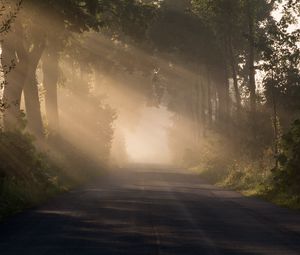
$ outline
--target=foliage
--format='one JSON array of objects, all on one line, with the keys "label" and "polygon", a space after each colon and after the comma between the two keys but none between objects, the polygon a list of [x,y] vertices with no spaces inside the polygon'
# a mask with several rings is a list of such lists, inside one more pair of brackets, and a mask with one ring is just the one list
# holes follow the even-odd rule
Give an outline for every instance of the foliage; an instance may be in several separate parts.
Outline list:
[{"label": "foliage", "polygon": [[[298,29],[291,31],[288,30],[289,26],[293,23],[293,16],[285,13],[279,22],[274,23],[269,23],[266,27],[267,33],[259,43],[258,46],[261,50],[262,56],[261,55],[263,61],[260,67],[265,73],[263,83],[265,90],[266,102],[270,107],[275,106],[278,108],[281,120],[283,125],[287,126],[294,117],[295,115],[299,113],[299,104],[298,100],[300,93],[299,87],[300,73],[298,66],[300,59],[300,49],[297,43],[300,39],[300,30]],[[291,113],[284,116],[280,111]]]},{"label": "foliage", "polygon": [[[11,65],[2,65],[4,77],[4,93],[12,96],[11,100],[6,99],[0,102],[0,110],[6,115],[18,115],[21,109],[14,112],[9,110],[12,106],[20,109],[20,97],[22,90],[26,90],[24,83],[28,81],[29,70],[36,57],[36,66],[32,71],[32,82],[27,85],[33,88],[30,94],[24,92],[26,108],[33,101],[37,102],[34,111],[39,113],[41,105],[36,93],[32,92],[37,90],[38,71],[43,71],[44,76],[50,75],[50,92],[49,87],[43,92],[51,94],[46,100],[57,100],[54,96],[58,87],[54,78],[59,76],[58,62],[65,57],[75,64],[79,64],[80,71],[88,73],[99,67],[99,56],[95,56],[86,50],[82,50],[82,42],[74,46],[75,36],[91,30],[105,34],[108,40],[140,41],[145,35],[150,20],[153,16],[155,7],[150,0],[146,3],[134,0],[120,1],[93,0],[79,1],[42,1],[30,0],[25,2],[20,11],[20,1],[16,6],[16,11],[9,13],[9,18],[3,21],[3,26],[0,32],[9,30],[13,23],[12,29],[6,38],[2,53],[6,64],[12,59],[17,68],[12,71]],[[68,126],[66,137],[61,137],[54,132],[48,133],[48,137],[36,142],[42,149],[47,151],[47,156],[39,153],[33,144],[34,139],[30,135],[20,131],[9,129],[1,134],[0,140],[1,178],[1,200],[3,207],[0,214],[5,210],[18,210],[48,196],[48,190],[58,189],[66,185],[78,184],[92,176],[97,176],[109,159],[112,140],[114,134],[113,123],[117,116],[114,110],[104,103],[101,96],[89,92],[90,81],[79,78],[79,86],[73,86],[70,92],[72,96],[67,105],[52,105],[52,107],[58,107],[68,114],[70,119],[77,123],[76,128]],[[29,108],[26,109],[27,127],[41,117],[36,115],[33,119]],[[25,124],[24,119],[25,115],[22,111],[22,117],[18,128],[23,129]],[[63,49],[73,48],[73,55]],[[40,70],[39,60],[43,63],[44,70]],[[19,96],[14,95],[17,85],[19,90]],[[46,58],[49,58],[50,65],[46,68]],[[34,55],[38,48],[40,55]]]},{"label": "foliage", "polygon": [[64,139],[59,137],[54,138],[51,143],[42,146],[45,148],[43,154],[34,144],[34,138],[30,135],[18,130],[10,132],[0,132],[0,139],[0,220],[4,217],[40,203],[52,196],[88,181],[92,178],[94,179],[99,177],[103,171],[98,162],[88,154],[86,154]]},{"label": "foliage", "polygon": [[[0,42],[3,42],[4,39],[6,34],[10,31],[11,27],[11,26],[16,18],[17,15],[20,10],[22,4],[22,0],[19,0],[15,5],[12,11],[9,11],[11,6],[8,6],[4,1],[0,1],[0,23],[1,21],[0,30]],[[4,77],[6,75],[14,68],[15,64],[14,60],[12,59],[10,64],[6,66],[3,62],[0,69],[0,76],[1,80],[0,85],[0,91],[3,91],[2,90],[6,84]],[[8,106],[6,101],[2,99],[2,95],[0,98],[0,113],[2,112],[3,113]],[[1,62],[2,62],[2,55],[0,58]]]},{"label": "foliage", "polygon": [[[299,47],[300,33],[296,26],[299,15],[299,1],[284,1],[279,3],[275,1],[224,0],[194,0],[187,1],[178,8],[164,2],[159,12],[157,24],[153,26],[154,32],[150,31],[151,38],[159,51],[164,53],[172,64],[171,67],[161,69],[167,80],[167,91],[170,95],[168,105],[170,111],[174,112],[173,127],[170,128],[170,147],[177,162],[200,171],[202,175],[214,182],[221,182],[225,185],[240,189],[252,189],[267,194],[270,190],[281,195],[288,191],[295,197],[299,192],[299,186],[297,152],[296,124],[283,138],[282,134],[287,132],[289,123],[299,117],[299,85],[300,75],[299,71],[300,51]],[[278,21],[273,15],[273,11],[280,11],[276,8],[281,8],[282,14]],[[280,167],[271,172],[279,162]]]},{"label": "foliage", "polygon": [[295,120],[290,129],[282,138],[282,152],[278,157],[279,163],[279,167],[273,170],[274,174],[275,187],[288,193],[293,194],[300,194],[300,188],[299,184],[300,180],[300,120]]},{"label": "foliage", "polygon": [[0,39],[2,42],[4,34],[8,33],[18,13],[19,12],[23,1],[22,0],[18,0],[15,4],[8,3],[2,0],[0,2],[0,23],[1,21],[0,32],[1,37]]},{"label": "foliage", "polygon": [[[63,99],[60,104],[59,108],[63,115],[69,117],[61,120],[61,133],[64,134],[64,139],[75,146],[79,151],[81,150],[88,158],[92,158],[102,164],[108,164],[112,142],[114,135],[114,122],[117,117],[116,111],[111,107],[105,103],[103,95],[98,94],[90,89],[88,85],[91,85],[90,76],[85,74],[86,68],[81,66],[72,75],[68,74],[69,79],[65,80],[64,88],[60,88],[60,95]],[[71,125],[76,122],[75,126]]]},{"label": "foliage", "polygon": [[60,190],[63,186],[60,179],[60,169],[44,154],[37,151],[33,143],[33,137],[28,134],[16,130],[11,132],[0,132],[0,160],[1,164],[0,169],[0,218],[7,214],[18,211],[26,207],[34,204],[46,198]]},{"label": "foliage", "polygon": [[[117,117],[115,110],[106,104],[100,91],[106,77],[121,81],[119,91],[139,94],[148,101],[148,105],[159,107],[162,103],[174,114],[173,125],[169,130],[169,141],[176,163],[199,170],[202,175],[214,182],[221,181],[226,185],[239,189],[262,189],[299,194],[300,189],[299,160],[299,121],[294,122],[291,130],[287,132],[288,123],[299,117],[300,77],[299,65],[300,57],[300,30],[289,31],[290,26],[295,24],[299,15],[299,1],[237,0],[162,0],[158,1],[144,0],[89,0],[47,1],[27,0],[20,12],[20,2],[2,23],[1,35],[12,28],[2,49],[6,59],[1,71],[4,76],[4,90],[14,94],[13,88],[19,87],[19,92],[12,96],[18,102],[15,107],[19,108],[24,81],[28,81],[28,68],[33,61],[36,49],[40,49],[32,75],[31,87],[37,91],[37,70],[51,78],[49,84],[44,81],[46,101],[52,100],[56,104],[51,106],[61,113],[61,130],[65,137],[50,133],[52,122],[59,122],[47,114],[52,110],[46,109],[48,125],[47,149],[54,151],[51,155],[59,167],[48,165],[49,160],[37,152],[30,136],[19,131],[2,132],[0,136],[1,170],[2,186],[9,194],[20,187],[28,188],[28,183],[40,183],[41,191],[60,175],[55,169],[65,169],[65,174],[77,180],[90,176],[86,168],[94,169],[98,162],[108,162],[114,133],[114,122]],[[25,97],[25,103],[37,102],[34,109],[40,115],[40,103],[34,92]],[[64,63],[68,67],[64,69],[64,87],[57,92],[60,68]],[[282,3],[282,18],[277,22],[271,14]],[[10,103],[0,101],[0,110],[6,113]],[[28,123],[36,121],[27,108]],[[136,82],[124,82],[130,74]],[[22,71],[22,75],[11,68],[15,65]],[[7,113],[17,115],[20,109]],[[38,66],[40,59],[43,64],[42,71]],[[11,26],[14,20],[18,21],[15,27]],[[0,5],[0,15],[5,10]]]}]

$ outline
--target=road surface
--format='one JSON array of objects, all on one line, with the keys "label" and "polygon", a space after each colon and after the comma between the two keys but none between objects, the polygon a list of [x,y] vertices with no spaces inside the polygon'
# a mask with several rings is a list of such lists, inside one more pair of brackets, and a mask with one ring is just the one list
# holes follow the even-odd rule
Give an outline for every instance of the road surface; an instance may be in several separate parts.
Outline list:
[{"label": "road surface", "polygon": [[230,255],[241,254],[262,254],[279,255],[300,254],[300,214],[287,210],[253,198],[246,198],[235,192],[224,190],[204,183],[196,175],[175,169],[157,168],[150,166],[141,168],[136,166],[130,169],[118,170],[87,186],[73,191],[54,199],[44,206],[13,217],[0,225],[0,254],[53,255],[103,255],[127,254],[132,255],[178,254],[187,255],[226,254]]}]

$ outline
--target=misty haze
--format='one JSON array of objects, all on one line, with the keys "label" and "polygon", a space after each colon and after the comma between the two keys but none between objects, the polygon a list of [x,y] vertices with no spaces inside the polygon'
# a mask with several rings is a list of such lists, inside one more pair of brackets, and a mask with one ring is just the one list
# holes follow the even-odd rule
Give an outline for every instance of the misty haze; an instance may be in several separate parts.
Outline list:
[{"label": "misty haze", "polygon": [[0,255],[118,254],[141,255],[145,254],[196,255],[214,254],[235,255],[241,254],[284,255],[300,254],[300,2],[295,0],[57,0],[0,0]]}]

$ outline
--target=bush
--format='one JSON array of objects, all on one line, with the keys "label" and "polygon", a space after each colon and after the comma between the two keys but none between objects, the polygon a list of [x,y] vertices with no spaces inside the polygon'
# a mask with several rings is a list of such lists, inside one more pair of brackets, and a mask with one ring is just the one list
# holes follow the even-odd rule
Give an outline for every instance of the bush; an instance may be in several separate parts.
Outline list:
[{"label": "bush", "polygon": [[27,206],[31,206],[56,193],[63,188],[60,182],[60,176],[59,178],[60,169],[45,155],[37,151],[33,142],[34,140],[32,136],[17,130],[13,132],[0,132],[0,159],[1,163],[0,168],[0,218],[6,215],[19,211]]},{"label": "bush", "polygon": [[[223,136],[213,132],[210,132],[201,142],[198,147],[196,155],[197,161],[195,161],[193,169],[200,173],[201,177],[212,183],[217,183],[223,180],[228,174],[229,169],[228,167],[232,162],[234,158],[234,150],[232,146],[229,146],[230,142]],[[189,167],[189,165],[186,166]]]},{"label": "bush", "polygon": [[47,166],[45,163],[45,156],[40,153],[38,153],[33,143],[33,137],[28,134],[25,134],[20,131],[16,131],[12,132],[0,132],[0,159],[1,163],[0,170],[0,174],[1,178],[16,178],[23,181],[30,180],[35,180],[41,182],[47,182],[49,178],[49,174]]},{"label": "bush", "polygon": [[281,147],[282,147],[282,151],[278,157],[279,167],[273,169],[274,175],[274,179],[275,187],[281,191],[286,192],[292,194],[300,194],[300,120],[295,120],[290,129],[282,138]]},{"label": "bush", "polygon": [[257,159],[254,161],[247,158],[241,158],[237,160],[232,164],[228,168],[228,174],[223,181],[223,185],[231,187],[240,190],[248,191],[253,190],[260,191],[265,188],[269,187],[271,178],[271,172],[270,170],[272,162],[271,159],[271,155],[267,149],[260,159]]},{"label": "bush", "polygon": [[274,165],[274,158],[272,149],[259,147],[260,155],[253,158],[250,148],[247,154],[244,145],[233,139],[229,139],[219,134],[210,132],[200,145],[197,156],[197,167],[192,168],[198,171],[202,177],[211,183],[218,184],[240,190],[260,190],[265,186],[269,186],[271,182],[271,169]]}]

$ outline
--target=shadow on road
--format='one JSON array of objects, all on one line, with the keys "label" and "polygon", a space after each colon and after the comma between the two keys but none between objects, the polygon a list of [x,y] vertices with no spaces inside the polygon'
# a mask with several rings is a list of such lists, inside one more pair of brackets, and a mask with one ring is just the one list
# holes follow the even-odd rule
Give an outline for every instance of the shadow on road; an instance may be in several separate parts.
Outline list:
[{"label": "shadow on road", "polygon": [[[153,254],[226,254],[230,255],[239,254],[299,254],[300,237],[291,232],[285,232],[274,222],[261,217],[257,208],[250,210],[243,206],[243,201],[251,202],[239,195],[229,197],[227,192],[201,182],[195,175],[176,171],[140,171],[133,169],[131,171],[123,170],[116,171],[97,182],[59,197],[47,205],[33,211],[29,211],[0,225],[0,254],[75,254],[128,254],[132,255]],[[261,204],[260,210],[267,210]]]}]

